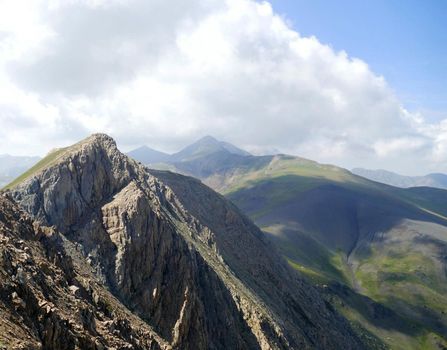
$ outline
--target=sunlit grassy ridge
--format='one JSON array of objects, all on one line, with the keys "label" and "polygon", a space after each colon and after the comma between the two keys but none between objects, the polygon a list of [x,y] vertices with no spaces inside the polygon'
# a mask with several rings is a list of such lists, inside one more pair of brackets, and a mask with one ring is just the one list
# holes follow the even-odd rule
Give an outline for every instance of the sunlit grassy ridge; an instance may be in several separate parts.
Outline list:
[{"label": "sunlit grassy ridge", "polygon": [[353,183],[357,183],[362,182],[362,178],[356,176],[344,169],[331,165],[322,164],[309,160],[301,158],[283,155],[273,156],[271,161],[263,167],[255,169],[244,169],[244,171],[238,174],[236,179],[233,179],[233,185],[225,189],[223,193],[230,194],[241,189],[257,185],[261,181],[274,179],[279,181],[283,181],[291,176],[300,176],[303,178],[309,178],[309,183],[302,183],[302,189],[289,188],[290,190],[297,191],[306,189],[312,187],[315,181],[322,180],[331,180],[337,182],[344,183],[348,182]]},{"label": "sunlit grassy ridge", "polygon": [[66,156],[74,152],[76,152],[85,145],[90,143],[93,139],[93,141],[100,137],[107,138],[113,142],[114,142],[110,137],[104,134],[93,134],[87,138],[76,143],[70,146],[62,148],[58,148],[51,151],[42,159],[29,169],[3,188],[2,190],[6,190],[11,189],[35,175],[44,170],[50,167]]},{"label": "sunlit grassy ridge", "polygon": [[[443,246],[442,237],[447,241],[447,222],[444,218],[447,213],[447,191],[427,188],[413,189],[400,189],[364,179],[338,167],[320,164],[299,158],[284,156],[276,156],[264,167],[237,173],[230,186],[224,189],[225,194],[247,213],[271,238],[291,265],[313,283],[319,285],[340,283],[359,295],[352,304],[346,303],[346,296],[337,297],[339,310],[363,329],[380,338],[392,349],[441,349],[447,342],[442,336],[446,334],[447,282],[442,257],[447,255],[447,244]],[[376,301],[396,314],[384,315],[385,323],[402,322],[408,325],[398,330],[374,320],[375,308],[367,305]],[[354,245],[352,250],[342,246],[332,245],[331,240],[320,240],[325,236],[334,234],[351,238]],[[420,223],[394,230],[404,221]],[[343,232],[350,224],[354,229],[351,233]],[[419,239],[430,237],[431,241],[417,243]],[[381,240],[386,238],[391,240],[385,246]],[[436,230],[425,222],[436,225]],[[357,230],[361,234],[356,239]]]},{"label": "sunlit grassy ridge", "polygon": [[57,161],[65,152],[69,148],[60,148],[51,152],[46,156],[29,169],[3,188],[5,190],[11,189],[23,182],[34,175],[47,168]]}]

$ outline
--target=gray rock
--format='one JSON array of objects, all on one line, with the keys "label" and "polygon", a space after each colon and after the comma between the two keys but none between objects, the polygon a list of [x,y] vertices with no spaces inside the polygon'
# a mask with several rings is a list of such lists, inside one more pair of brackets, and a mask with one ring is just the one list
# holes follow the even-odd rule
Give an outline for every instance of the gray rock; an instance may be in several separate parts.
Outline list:
[{"label": "gray rock", "polygon": [[[364,347],[345,320],[323,301],[319,293],[292,271],[267,241],[260,230],[235,207],[218,194],[194,179],[167,172],[151,171],[119,152],[114,141],[106,135],[97,134],[69,148],[59,158],[12,190],[9,194],[42,225],[53,226],[73,243],[80,247],[83,255],[71,254],[73,261],[81,260],[95,272],[95,278],[105,285],[120,302],[150,325],[161,339],[174,348],[181,349],[360,349]],[[131,324],[126,318],[118,319],[114,316],[115,311],[94,294],[92,301],[113,319],[113,335],[130,342]]]}]

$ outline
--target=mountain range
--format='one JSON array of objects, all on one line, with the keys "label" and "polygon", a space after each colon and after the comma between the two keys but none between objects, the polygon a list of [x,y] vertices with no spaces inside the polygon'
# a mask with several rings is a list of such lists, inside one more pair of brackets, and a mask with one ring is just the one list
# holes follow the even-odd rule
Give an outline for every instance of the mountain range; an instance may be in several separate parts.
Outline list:
[{"label": "mountain range", "polygon": [[196,177],[232,201],[259,226],[293,268],[299,271],[326,296],[329,301],[357,327],[367,331],[370,337],[382,341],[385,348],[400,349],[444,349],[447,345],[447,194],[445,190],[428,187],[402,188],[391,186],[367,179],[342,168],[288,155],[254,156],[219,147],[220,141],[208,137],[203,148],[203,139],[187,148],[188,152],[178,152],[185,157],[167,158],[165,162],[149,165]]},{"label": "mountain range", "polygon": [[125,155],[118,150],[113,139],[103,134],[96,134],[72,146],[54,150],[7,185],[0,197],[0,346],[22,349],[102,349],[106,348],[175,349],[447,349],[447,190],[429,187],[401,188],[370,180],[339,167],[285,154],[255,156],[235,146],[208,136],[171,155],[144,146]]},{"label": "mountain range", "polygon": [[407,188],[412,187],[432,187],[436,188],[447,189],[447,175],[440,173],[434,173],[422,176],[406,176],[385,170],[380,169],[376,170],[372,170],[361,168],[352,168],[352,173],[356,174],[374,181],[383,183],[397,187]]},{"label": "mountain range", "polygon": [[232,203],[196,179],[166,171],[151,170],[118,151],[114,140],[103,134],[96,134],[72,146],[53,151],[6,187],[0,197],[0,341],[2,347],[18,349],[338,349],[357,349],[372,348],[381,342],[370,337],[365,330],[356,328],[336,311],[319,290],[313,286],[287,263],[264,233]]},{"label": "mountain range", "polygon": [[224,153],[233,154],[241,156],[249,156],[252,154],[226,142],[217,140],[217,139],[208,135],[187,146],[178,152],[171,154],[158,151],[147,146],[142,146],[127,153],[127,155],[139,161],[144,164],[148,165],[160,163],[169,163],[186,162],[201,158],[207,155],[211,155],[215,156],[220,153]]}]

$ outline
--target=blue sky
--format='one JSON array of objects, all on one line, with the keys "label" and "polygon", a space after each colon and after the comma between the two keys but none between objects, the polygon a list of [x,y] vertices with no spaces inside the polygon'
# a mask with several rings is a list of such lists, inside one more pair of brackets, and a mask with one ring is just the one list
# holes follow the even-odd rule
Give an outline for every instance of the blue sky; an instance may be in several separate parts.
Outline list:
[{"label": "blue sky", "polygon": [[304,36],[314,35],[323,43],[329,45],[336,50],[345,50],[350,56],[360,58],[370,65],[371,69],[377,74],[384,76],[406,108],[412,111],[420,111],[428,120],[437,121],[447,117],[447,1],[439,0],[379,0],[369,1],[339,0],[335,1],[315,0],[272,0],[271,3],[275,11],[286,17],[291,22],[294,29]]}]

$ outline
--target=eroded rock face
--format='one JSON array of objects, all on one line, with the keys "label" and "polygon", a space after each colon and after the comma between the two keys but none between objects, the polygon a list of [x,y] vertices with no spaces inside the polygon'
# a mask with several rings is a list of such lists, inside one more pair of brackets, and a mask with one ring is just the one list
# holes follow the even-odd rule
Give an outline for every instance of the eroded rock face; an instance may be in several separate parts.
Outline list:
[{"label": "eroded rock face", "polygon": [[7,197],[0,194],[0,343],[8,349],[107,349],[111,348],[154,349],[167,349],[171,348],[152,328],[132,314],[96,279],[90,268],[79,259],[74,260],[67,253],[67,247],[75,248],[71,243],[65,245],[63,237],[52,228],[42,226],[35,222]]},{"label": "eroded rock face", "polygon": [[196,180],[171,173],[150,171],[119,152],[113,140],[105,135],[95,135],[72,147],[45,169],[12,190],[10,195],[42,225],[55,227],[83,253],[73,255],[72,260],[84,260],[89,267],[95,271],[95,278],[102,283],[128,308],[147,323],[167,345],[180,349],[300,349],[307,348],[336,349],[359,349],[364,348],[346,322],[321,300],[320,295],[291,271],[265,239],[262,232],[225,199]]}]

